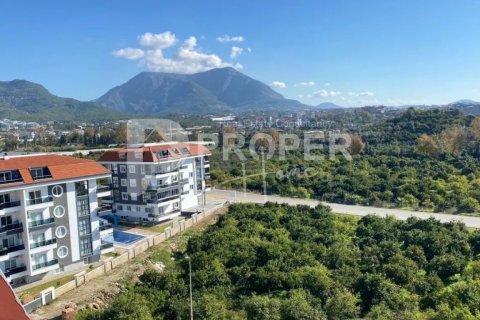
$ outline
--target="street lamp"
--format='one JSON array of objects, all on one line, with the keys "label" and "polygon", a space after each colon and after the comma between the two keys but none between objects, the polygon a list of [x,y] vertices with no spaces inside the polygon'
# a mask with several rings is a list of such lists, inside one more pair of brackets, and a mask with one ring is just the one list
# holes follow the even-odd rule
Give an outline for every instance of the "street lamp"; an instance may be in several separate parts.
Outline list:
[{"label": "street lamp", "polygon": [[192,275],[191,260],[189,256],[188,255],[185,257],[188,261],[189,265],[189,284],[190,302],[190,319],[193,320],[193,304],[192,287]]}]

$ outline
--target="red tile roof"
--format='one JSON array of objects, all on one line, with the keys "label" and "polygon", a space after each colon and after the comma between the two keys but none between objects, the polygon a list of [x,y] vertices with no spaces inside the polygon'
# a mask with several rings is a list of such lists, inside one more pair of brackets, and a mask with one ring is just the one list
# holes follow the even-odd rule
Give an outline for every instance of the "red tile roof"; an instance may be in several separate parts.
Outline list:
[{"label": "red tile roof", "polygon": [[[119,148],[107,151],[103,154],[99,161],[112,162],[136,161],[145,162],[156,162],[165,160],[178,159],[190,156],[209,155],[211,154],[208,148],[202,145],[193,143],[161,143],[163,144],[147,145],[140,147],[127,147]],[[158,153],[162,151],[168,151],[168,156],[159,156]],[[135,158],[135,154],[137,154],[142,152],[142,159]],[[187,148],[190,153],[183,153],[181,148]],[[126,158],[120,158],[120,154],[126,154]]]},{"label": "red tile roof", "polygon": [[2,272],[0,270],[0,319],[5,320],[28,320],[29,318],[26,313],[22,305],[15,294],[13,290],[5,278]]},{"label": "red tile roof", "polygon": [[[46,154],[44,155],[35,155],[0,158],[0,171],[19,170],[23,180],[22,182],[18,182],[1,184],[0,188],[8,187],[12,186],[45,182],[46,181],[51,181],[64,180],[98,175],[109,174],[109,170],[94,161],[83,159],[59,155],[53,154]],[[53,178],[34,180],[31,175],[29,169],[36,167],[48,167],[48,168]]]}]

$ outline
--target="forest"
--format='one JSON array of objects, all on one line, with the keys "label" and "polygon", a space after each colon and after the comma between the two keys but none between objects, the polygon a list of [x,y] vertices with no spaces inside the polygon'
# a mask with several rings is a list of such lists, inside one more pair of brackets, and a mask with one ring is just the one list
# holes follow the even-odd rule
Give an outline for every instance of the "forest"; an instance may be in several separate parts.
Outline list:
[{"label": "forest", "polygon": [[192,269],[193,307],[194,319],[351,319],[355,318],[378,319],[408,319],[447,320],[480,319],[480,231],[468,231],[462,223],[442,223],[432,218],[424,220],[413,218],[403,221],[388,217],[367,216],[360,219],[331,213],[329,208],[320,205],[315,208],[268,203],[264,205],[236,204],[230,206],[229,211],[203,232],[191,237],[184,252],[173,252],[174,261],[169,263],[163,273],[149,269],[139,277],[139,283],[129,285],[127,290],[114,298],[103,311],[83,310],[78,317],[83,320],[124,319],[188,319],[190,315],[189,302],[189,260]]},{"label": "forest", "polygon": [[[332,160],[328,158],[325,150],[325,160],[317,161],[305,160],[303,150],[293,151],[287,154],[286,160],[280,160],[277,155],[265,162],[267,193],[304,198],[315,198],[323,201],[374,206],[407,208],[417,210],[469,214],[476,214],[480,212],[480,118],[464,115],[457,110],[408,109],[396,117],[356,128],[348,127],[345,131],[352,135],[352,143],[349,150],[353,157],[352,162],[339,155]],[[213,150],[211,176],[216,187],[225,189],[234,188],[239,189],[243,187],[243,164],[245,168],[245,184],[247,189],[261,192],[263,188],[262,165],[260,160],[251,157],[242,162],[234,155],[230,156],[228,161],[223,161],[221,150]],[[278,137],[278,132],[270,130],[271,137]],[[247,155],[249,150],[243,150]]]}]

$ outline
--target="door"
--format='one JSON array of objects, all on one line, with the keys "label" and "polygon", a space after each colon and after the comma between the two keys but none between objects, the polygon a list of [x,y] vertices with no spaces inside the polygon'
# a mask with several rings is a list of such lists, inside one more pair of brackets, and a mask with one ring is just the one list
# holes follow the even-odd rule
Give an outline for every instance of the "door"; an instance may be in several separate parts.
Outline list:
[{"label": "door", "polygon": [[7,217],[2,217],[0,218],[0,222],[1,226],[11,225],[12,223],[12,217],[10,216],[5,216]]}]

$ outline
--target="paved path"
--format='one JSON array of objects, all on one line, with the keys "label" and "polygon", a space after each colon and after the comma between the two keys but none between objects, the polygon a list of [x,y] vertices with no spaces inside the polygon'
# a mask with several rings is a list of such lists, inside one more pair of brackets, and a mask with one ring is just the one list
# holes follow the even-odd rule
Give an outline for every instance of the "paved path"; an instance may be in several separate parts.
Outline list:
[{"label": "paved path", "polygon": [[296,205],[300,204],[314,207],[320,203],[331,208],[333,212],[358,216],[364,216],[369,214],[373,214],[384,217],[384,216],[391,215],[399,219],[404,220],[412,216],[424,219],[432,216],[442,222],[455,221],[462,221],[467,227],[472,228],[480,229],[480,217],[474,217],[437,213],[430,213],[397,209],[392,209],[339,204],[322,202],[316,200],[302,199],[267,195],[268,196],[247,192],[245,195],[243,192],[226,190],[213,190],[207,193],[207,201],[212,201],[217,202],[221,201],[240,202],[263,203],[266,201]]}]

